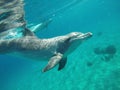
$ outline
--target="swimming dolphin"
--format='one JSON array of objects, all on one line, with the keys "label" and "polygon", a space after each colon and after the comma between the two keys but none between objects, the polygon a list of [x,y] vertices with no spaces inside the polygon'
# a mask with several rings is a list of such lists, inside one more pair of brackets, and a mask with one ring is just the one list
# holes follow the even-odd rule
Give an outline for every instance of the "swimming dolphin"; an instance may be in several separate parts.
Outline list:
[{"label": "swimming dolphin", "polygon": [[47,39],[41,39],[36,37],[38,36],[35,36],[33,32],[32,32],[26,28],[24,33],[24,37],[20,38],[4,40],[0,40],[0,53],[7,54],[13,53],[17,55],[18,55],[32,59],[41,60],[49,60],[48,63],[42,71],[43,72],[45,72],[51,69],[57,65],[58,63],[59,65],[58,70],[59,70],[63,69],[67,61],[67,56],[71,53],[84,41],[92,36],[92,33],[89,32],[87,33],[73,32],[63,36],[59,36]]}]

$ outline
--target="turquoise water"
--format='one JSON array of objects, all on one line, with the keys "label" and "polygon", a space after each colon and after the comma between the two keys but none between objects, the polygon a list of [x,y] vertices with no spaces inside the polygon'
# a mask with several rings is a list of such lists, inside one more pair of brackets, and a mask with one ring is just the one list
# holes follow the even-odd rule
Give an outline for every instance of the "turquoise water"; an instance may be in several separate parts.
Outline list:
[{"label": "turquoise water", "polygon": [[[120,9],[119,0],[77,0],[55,0],[51,1],[47,0],[25,0],[25,12],[26,16],[25,17],[28,23],[29,24],[33,23],[37,24],[52,17],[53,21],[48,25],[48,27],[44,29],[37,33],[38,36],[42,38],[47,38],[60,35],[63,35],[67,33],[76,31],[83,32],[93,32],[93,37],[82,44],[70,55],[68,56],[68,60],[67,64],[63,70],[57,72],[57,67],[45,73],[41,73],[41,69],[46,65],[47,61],[34,61],[23,59],[18,58],[14,56],[0,55],[0,90],[120,90],[120,43],[119,39],[120,35]],[[114,49],[110,50],[106,53],[103,49],[109,46],[114,46],[116,52],[114,54]],[[98,48],[101,50],[97,50],[100,54],[96,53],[94,49]],[[111,52],[113,54],[107,54]]]}]

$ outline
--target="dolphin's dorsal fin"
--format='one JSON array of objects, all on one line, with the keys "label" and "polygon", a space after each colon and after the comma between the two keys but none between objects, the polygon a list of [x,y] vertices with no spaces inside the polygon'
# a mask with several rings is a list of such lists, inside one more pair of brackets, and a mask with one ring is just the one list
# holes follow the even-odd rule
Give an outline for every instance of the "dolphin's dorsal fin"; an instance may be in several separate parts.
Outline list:
[{"label": "dolphin's dorsal fin", "polygon": [[57,53],[57,54],[50,58],[49,62],[48,63],[44,69],[43,68],[42,72],[45,72],[51,69],[57,65],[59,63],[63,56],[61,53]]},{"label": "dolphin's dorsal fin", "polygon": [[35,35],[32,31],[27,28],[25,28],[23,34],[25,36],[35,36]]}]

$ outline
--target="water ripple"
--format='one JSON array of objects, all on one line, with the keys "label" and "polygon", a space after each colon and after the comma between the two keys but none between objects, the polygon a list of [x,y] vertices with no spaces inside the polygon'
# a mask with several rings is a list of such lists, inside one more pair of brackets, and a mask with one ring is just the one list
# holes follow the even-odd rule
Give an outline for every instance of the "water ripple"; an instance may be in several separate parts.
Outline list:
[{"label": "water ripple", "polygon": [[12,29],[20,27],[24,27],[26,25],[26,21],[24,19],[24,12],[23,8],[24,4],[23,0],[0,0],[0,36],[3,35],[7,34],[10,29]]}]

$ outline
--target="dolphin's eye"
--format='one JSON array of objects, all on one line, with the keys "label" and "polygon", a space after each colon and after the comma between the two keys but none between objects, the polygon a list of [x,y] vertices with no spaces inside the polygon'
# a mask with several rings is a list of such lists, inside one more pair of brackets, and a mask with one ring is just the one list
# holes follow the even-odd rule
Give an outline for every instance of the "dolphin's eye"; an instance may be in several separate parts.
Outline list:
[{"label": "dolphin's eye", "polygon": [[71,33],[72,36],[75,36],[79,34],[76,32]]},{"label": "dolphin's eye", "polygon": [[77,35],[79,33],[75,32],[74,31],[73,35]]},{"label": "dolphin's eye", "polygon": [[80,35],[83,35],[83,33],[77,32],[73,32],[68,35],[71,37],[76,37]]}]

